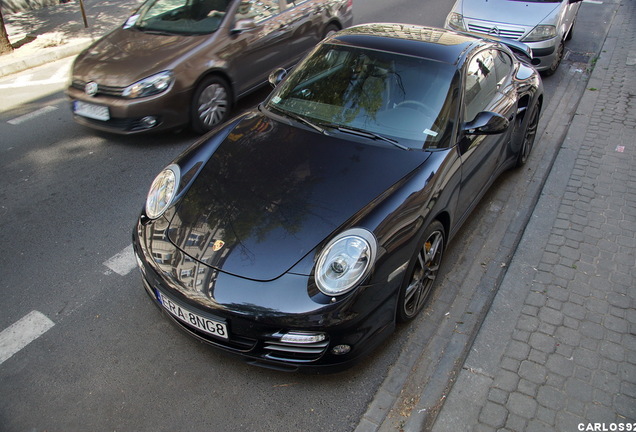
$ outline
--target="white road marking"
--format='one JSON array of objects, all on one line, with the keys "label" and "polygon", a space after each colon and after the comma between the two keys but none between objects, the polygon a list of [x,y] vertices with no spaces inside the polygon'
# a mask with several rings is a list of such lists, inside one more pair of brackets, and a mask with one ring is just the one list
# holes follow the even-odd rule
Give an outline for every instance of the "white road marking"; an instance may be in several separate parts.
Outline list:
[{"label": "white road marking", "polygon": [[54,326],[53,322],[43,314],[37,311],[33,311],[0,333],[0,364],[1,364]]},{"label": "white road marking", "polygon": [[111,270],[116,273],[120,275],[124,276],[131,272],[137,265],[135,259],[132,245],[129,246],[105,262],[103,264]]},{"label": "white road marking", "polygon": [[68,78],[64,76],[59,76],[56,74],[50,78],[43,80],[25,81],[19,78],[10,83],[4,84],[0,84],[0,89],[12,89],[28,87],[36,86],[41,85],[51,85],[63,83],[67,82]]},{"label": "white road marking", "polygon": [[8,121],[8,123],[14,125],[18,125],[25,122],[33,119],[37,117],[48,113],[57,110],[58,108],[54,106],[45,106],[45,107],[30,113],[21,116]]},{"label": "white road marking", "polygon": [[17,77],[14,82],[14,85],[19,86],[23,86],[30,85],[33,75],[31,74],[25,74]]},{"label": "white road marking", "polygon": [[593,0],[583,0],[583,3],[596,4],[603,4],[603,1]]}]

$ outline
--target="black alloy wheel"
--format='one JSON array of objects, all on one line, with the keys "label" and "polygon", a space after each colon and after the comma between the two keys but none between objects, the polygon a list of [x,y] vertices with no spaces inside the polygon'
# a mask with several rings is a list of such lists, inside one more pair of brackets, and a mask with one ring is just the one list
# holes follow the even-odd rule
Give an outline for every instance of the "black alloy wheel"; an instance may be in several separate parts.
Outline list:
[{"label": "black alloy wheel", "polygon": [[229,118],[231,107],[231,94],[229,86],[223,78],[216,76],[211,76],[204,79],[197,88],[194,94],[191,110],[191,121],[192,129],[198,133],[204,133],[210,130],[217,125],[223,122]]},{"label": "black alloy wheel", "polygon": [[540,114],[539,104],[537,102],[532,108],[528,117],[525,129],[523,133],[522,140],[519,150],[516,166],[519,167],[525,165],[533,148],[537,133]]},{"label": "black alloy wheel", "polygon": [[426,303],[431,294],[441,264],[445,243],[445,234],[443,225],[439,221],[434,221],[424,232],[421,245],[416,252],[408,266],[406,276],[399,294],[398,308],[397,315],[398,321],[404,322],[413,319],[421,310]]}]

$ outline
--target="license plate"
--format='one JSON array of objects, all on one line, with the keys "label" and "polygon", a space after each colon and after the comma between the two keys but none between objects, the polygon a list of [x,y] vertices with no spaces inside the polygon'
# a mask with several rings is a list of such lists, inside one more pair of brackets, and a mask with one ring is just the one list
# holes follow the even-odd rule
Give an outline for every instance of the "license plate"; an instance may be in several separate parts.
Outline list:
[{"label": "license plate", "polygon": [[182,307],[167,297],[157,290],[156,292],[160,303],[170,314],[179,320],[204,332],[213,336],[228,340],[228,335],[227,328],[225,324],[202,316]]},{"label": "license plate", "polygon": [[77,115],[98,120],[105,121],[111,120],[110,118],[108,107],[79,101],[74,101],[73,106],[73,112]]}]

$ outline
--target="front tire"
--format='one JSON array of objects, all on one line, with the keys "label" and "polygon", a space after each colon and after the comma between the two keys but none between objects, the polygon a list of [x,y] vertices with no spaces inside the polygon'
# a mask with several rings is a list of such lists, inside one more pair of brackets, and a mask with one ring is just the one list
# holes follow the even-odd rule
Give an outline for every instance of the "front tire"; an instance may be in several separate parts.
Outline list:
[{"label": "front tire", "polygon": [[422,236],[420,245],[411,260],[399,294],[397,317],[398,321],[405,322],[413,319],[421,310],[426,303],[432,292],[442,259],[445,243],[445,233],[443,225],[439,221],[435,221],[426,228]]},{"label": "front tire", "polygon": [[539,104],[535,103],[531,110],[527,120],[517,158],[516,166],[519,167],[525,165],[533,148],[537,132],[540,113]]},{"label": "front tire", "polygon": [[563,58],[565,49],[564,46],[564,41],[561,41],[556,49],[556,54],[554,59],[552,63],[549,68],[541,73],[545,76],[550,76],[554,74],[558,68]]},{"label": "front tire", "polygon": [[191,109],[191,125],[193,130],[198,133],[205,133],[228,119],[231,108],[231,92],[229,86],[225,80],[217,76],[211,76],[206,78],[200,83],[195,92],[193,97]]}]

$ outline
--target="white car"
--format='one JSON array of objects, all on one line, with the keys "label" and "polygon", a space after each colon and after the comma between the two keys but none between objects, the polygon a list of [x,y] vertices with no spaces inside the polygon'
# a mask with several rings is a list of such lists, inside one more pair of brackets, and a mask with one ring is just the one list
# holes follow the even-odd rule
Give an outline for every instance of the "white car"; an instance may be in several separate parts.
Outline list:
[{"label": "white car", "polygon": [[563,57],[564,51],[564,43],[572,37],[573,30],[581,0],[549,0],[545,1],[491,0],[457,0],[446,19],[445,27],[449,29],[512,39],[525,43],[532,50],[534,67],[545,75],[551,75],[556,71]]}]

